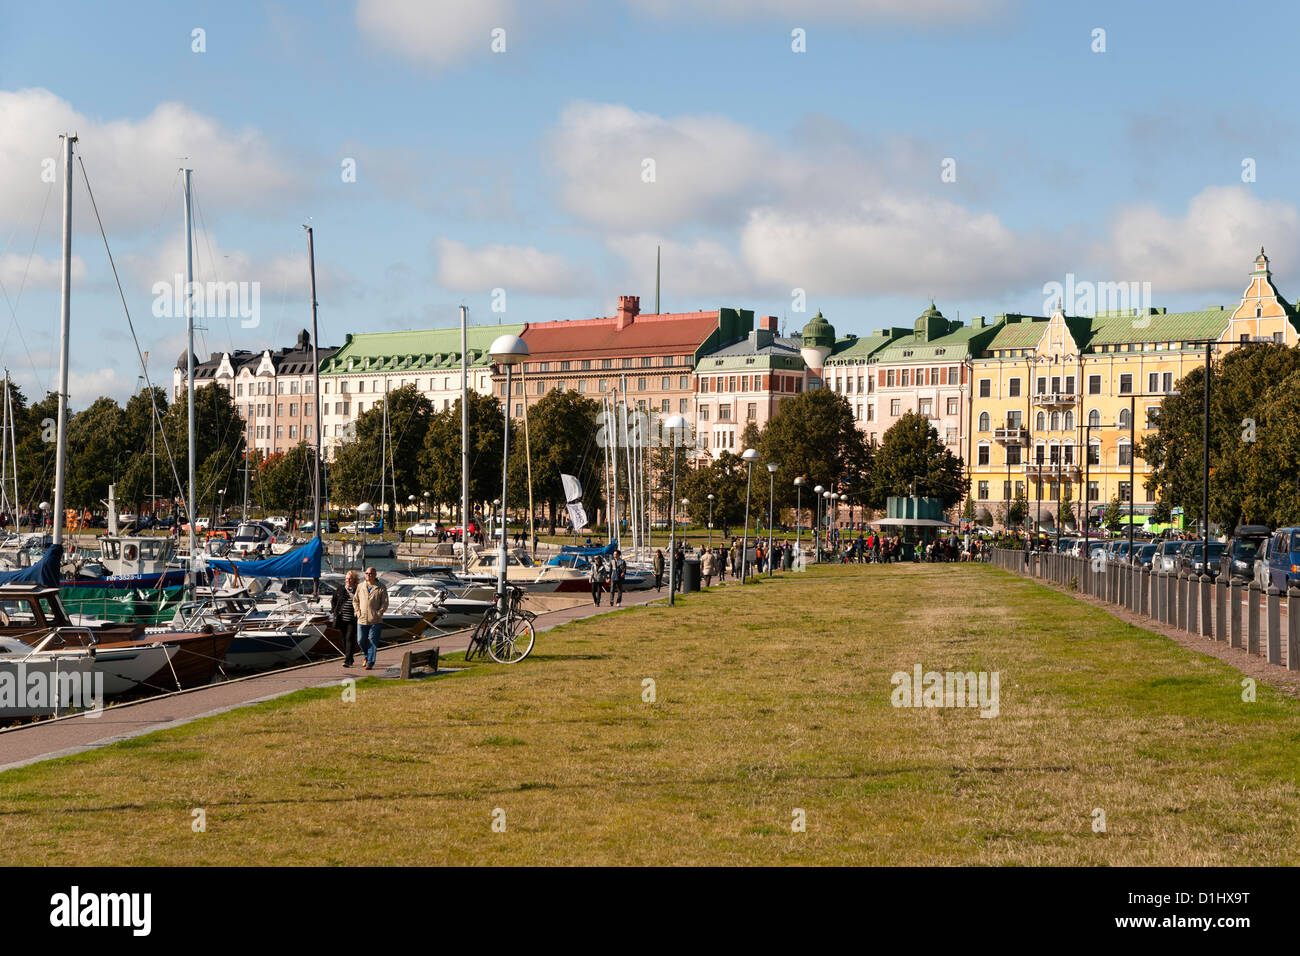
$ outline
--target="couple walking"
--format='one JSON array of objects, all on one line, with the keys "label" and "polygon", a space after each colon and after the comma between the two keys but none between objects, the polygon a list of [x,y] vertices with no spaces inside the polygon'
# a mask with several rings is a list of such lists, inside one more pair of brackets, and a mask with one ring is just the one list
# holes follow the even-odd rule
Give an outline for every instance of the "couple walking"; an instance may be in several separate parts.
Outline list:
[{"label": "couple walking", "polygon": [[621,558],[621,551],[616,550],[608,564],[597,555],[591,573],[591,585],[593,601],[596,606],[600,606],[602,593],[608,585],[611,606],[621,605],[626,578],[627,568],[626,562]]},{"label": "couple walking", "polygon": [[365,570],[366,582],[361,584],[356,570],[347,571],[344,587],[335,591],[331,606],[334,627],[341,631],[344,644],[344,667],[351,667],[354,662],[354,654],[358,644],[364,657],[366,670],[373,670],[383,626],[383,614],[389,605],[387,588],[377,579],[377,570],[372,566]]}]

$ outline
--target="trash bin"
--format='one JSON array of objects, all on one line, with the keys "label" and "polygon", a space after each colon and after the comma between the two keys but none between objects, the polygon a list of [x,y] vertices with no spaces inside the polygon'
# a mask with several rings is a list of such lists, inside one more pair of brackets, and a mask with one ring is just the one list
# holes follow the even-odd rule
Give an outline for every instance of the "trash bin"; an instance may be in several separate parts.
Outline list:
[{"label": "trash bin", "polygon": [[790,571],[792,567],[793,555],[793,550],[788,547],[782,550],[781,569],[784,571]]},{"label": "trash bin", "polygon": [[692,592],[701,590],[701,561],[697,558],[688,558],[683,562],[682,587],[682,592]]}]

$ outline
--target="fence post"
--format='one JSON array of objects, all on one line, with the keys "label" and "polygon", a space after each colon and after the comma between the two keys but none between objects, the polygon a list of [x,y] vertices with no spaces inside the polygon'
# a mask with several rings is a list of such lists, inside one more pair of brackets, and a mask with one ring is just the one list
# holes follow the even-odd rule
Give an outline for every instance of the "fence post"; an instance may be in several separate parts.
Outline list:
[{"label": "fence post", "polygon": [[1261,589],[1253,579],[1249,584],[1247,590],[1247,654],[1260,656],[1260,601]]},{"label": "fence post", "polygon": [[1186,632],[1192,634],[1199,634],[1200,607],[1199,592],[1200,588],[1199,575],[1192,573],[1187,577],[1187,611]]},{"label": "fence post", "polygon": [[1288,641],[1286,665],[1288,670],[1300,670],[1300,588],[1293,585],[1288,589],[1287,596],[1288,628]]},{"label": "fence post", "polygon": [[1229,592],[1228,599],[1229,603],[1228,610],[1229,626],[1228,624],[1229,643],[1231,647],[1238,648],[1242,647],[1242,612],[1243,590],[1242,586],[1236,582],[1231,582],[1228,587]]},{"label": "fence post", "polygon": [[1281,591],[1274,587],[1270,587],[1267,592],[1267,661],[1272,664],[1281,664],[1280,607]]},{"label": "fence post", "polygon": [[1208,573],[1204,573],[1199,576],[1198,587],[1198,595],[1200,603],[1200,628],[1199,633],[1203,636],[1208,637],[1212,636],[1212,609],[1211,578]]},{"label": "fence post", "polygon": [[1213,637],[1215,641],[1223,642],[1227,640],[1227,583],[1220,577],[1213,585],[1215,593],[1215,612]]}]

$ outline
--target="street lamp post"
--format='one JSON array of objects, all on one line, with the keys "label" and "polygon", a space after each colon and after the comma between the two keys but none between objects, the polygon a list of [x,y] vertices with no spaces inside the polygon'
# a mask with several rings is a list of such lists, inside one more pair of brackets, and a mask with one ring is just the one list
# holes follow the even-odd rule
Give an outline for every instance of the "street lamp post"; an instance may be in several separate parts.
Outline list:
[{"label": "street lamp post", "polygon": [[750,507],[750,490],[752,482],[752,469],[754,462],[758,460],[760,456],[756,449],[751,448],[745,450],[741,457],[747,464],[747,479],[743,537],[742,542],[741,575],[741,584],[743,585],[747,576],[748,556],[748,522]]},{"label": "street lamp post", "polygon": [[800,554],[801,542],[802,515],[801,508],[801,494],[802,488],[806,482],[806,478],[802,476],[794,478],[794,484],[796,488],[797,499],[796,514],[797,521],[796,538],[796,555]]},{"label": "street lamp post", "polygon": [[823,502],[821,523],[819,525],[819,531],[818,550],[820,555],[823,545],[823,536],[828,550],[830,535],[830,525],[831,517],[830,513],[831,501],[835,493],[828,490],[822,493]]},{"label": "street lamp post", "polygon": [[218,521],[220,520],[221,514],[224,510],[224,495],[226,490],[223,486],[219,491]]},{"label": "street lamp post", "polygon": [[822,499],[825,489],[823,485],[816,485],[813,490],[815,495],[815,519],[814,542],[814,562],[819,564],[820,558],[821,509]]},{"label": "street lamp post", "polygon": [[430,492],[423,492],[423,510],[420,521],[425,521],[430,514],[429,506]]},{"label": "street lamp post", "polygon": [[712,550],[712,519],[713,503],[715,499],[715,495],[711,493],[707,495],[709,512],[708,521],[708,547]]},{"label": "street lamp post", "polygon": [[678,450],[681,436],[689,425],[682,415],[672,415],[664,422],[662,428],[669,435],[673,450],[671,481],[671,496],[669,500],[670,535],[669,548],[669,605],[674,607],[677,578],[675,538],[676,530],[676,483]]},{"label": "street lamp post", "polygon": [[766,465],[769,472],[769,502],[768,525],[768,546],[766,559],[768,567],[768,576],[772,577],[773,515],[774,489],[774,477],[779,465],[770,462]]},{"label": "street lamp post", "polygon": [[369,517],[373,511],[373,506],[367,502],[362,502],[356,508],[357,518],[356,526],[359,530],[361,541],[358,557],[359,567],[364,567],[365,557],[365,529],[368,523]]},{"label": "street lamp post", "polygon": [[[522,338],[509,334],[498,336],[490,345],[489,354],[498,365],[504,365],[506,370],[506,385],[503,406],[504,421],[503,442],[502,487],[501,499],[503,503],[508,500],[510,406],[512,398],[512,375],[514,366],[523,362],[530,354],[529,348]],[[503,521],[498,561],[497,595],[500,609],[506,609],[507,543]]]}]

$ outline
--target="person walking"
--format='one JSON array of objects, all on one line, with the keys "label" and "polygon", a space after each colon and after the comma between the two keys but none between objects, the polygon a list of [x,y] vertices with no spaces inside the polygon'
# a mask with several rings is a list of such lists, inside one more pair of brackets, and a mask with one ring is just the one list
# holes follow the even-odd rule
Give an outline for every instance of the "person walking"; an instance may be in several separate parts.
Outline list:
[{"label": "person walking", "polygon": [[682,545],[679,544],[673,556],[674,568],[674,591],[682,591],[682,576],[684,568],[685,555]]},{"label": "person walking", "polygon": [[593,602],[595,606],[600,606],[602,593],[604,589],[608,573],[604,561],[600,556],[596,556],[591,573],[591,583]]},{"label": "person walking", "polygon": [[701,561],[701,570],[703,581],[705,587],[710,587],[715,570],[716,558],[711,550],[706,549],[703,554]]},{"label": "person walking", "polygon": [[665,561],[662,549],[656,549],[652,564],[656,591],[661,591],[662,587],[665,568]]},{"label": "person walking", "polygon": [[725,551],[721,546],[713,551],[714,557],[714,566],[719,578],[719,584],[725,583],[727,568],[727,561]]},{"label": "person walking", "polygon": [[627,570],[627,563],[621,556],[621,551],[615,550],[613,558],[611,581],[611,605],[621,605],[622,601]]},{"label": "person walking", "polygon": [[388,606],[388,593],[386,587],[378,580],[376,567],[371,566],[365,570],[365,582],[358,586],[353,596],[353,603],[359,627],[360,648],[366,659],[365,670],[374,670],[377,651],[383,628],[383,614]]},{"label": "person walking", "polygon": [[333,593],[331,604],[332,626],[340,632],[343,643],[344,667],[353,667],[358,635],[357,617],[353,601],[359,579],[356,570],[349,570],[345,577],[344,586]]}]

